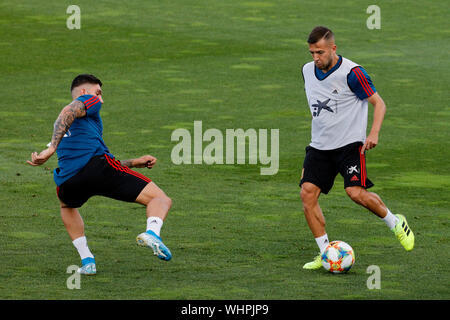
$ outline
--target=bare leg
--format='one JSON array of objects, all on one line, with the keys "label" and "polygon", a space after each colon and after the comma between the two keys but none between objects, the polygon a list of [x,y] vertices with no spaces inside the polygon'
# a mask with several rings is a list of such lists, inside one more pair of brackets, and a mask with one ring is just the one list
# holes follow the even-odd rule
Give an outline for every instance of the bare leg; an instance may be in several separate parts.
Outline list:
[{"label": "bare leg", "polygon": [[70,237],[72,241],[80,237],[84,236],[84,223],[82,218],[77,209],[68,207],[63,203],[61,201],[60,207],[62,220]]},{"label": "bare leg", "polygon": [[172,201],[157,185],[152,182],[150,182],[141,192],[135,201],[146,206],[146,213],[147,217],[153,216],[161,218],[164,221],[172,205]]},{"label": "bare leg", "polygon": [[[172,200],[158,187],[151,181],[142,191],[136,200],[136,202],[146,206],[147,224],[147,231],[138,235],[136,238],[138,245],[151,248],[156,256],[163,260],[168,261],[173,257],[170,251],[164,244],[159,237],[159,232],[162,226],[162,222],[167,216],[172,204]],[[158,220],[154,217],[160,218]],[[154,233],[157,236],[153,236]]]},{"label": "bare leg", "polygon": [[95,275],[96,271],[95,260],[93,255],[89,249],[86,238],[84,236],[84,223],[82,218],[79,213],[78,209],[69,207],[62,202],[61,203],[61,217],[68,233],[71,239],[73,244],[77,250],[80,256],[83,266],[77,270],[81,274],[91,275]]},{"label": "bare leg", "polygon": [[345,189],[349,197],[356,203],[364,207],[379,217],[382,218],[386,217],[387,212],[387,208],[381,199],[376,193],[370,192],[363,188],[358,186],[348,187]]},{"label": "bare leg", "polygon": [[302,200],[305,217],[310,228],[315,238],[321,237],[326,234],[325,225],[325,219],[321,209],[318,203],[318,199],[321,191],[320,188],[313,184],[308,182],[304,182],[302,186],[300,195]]}]

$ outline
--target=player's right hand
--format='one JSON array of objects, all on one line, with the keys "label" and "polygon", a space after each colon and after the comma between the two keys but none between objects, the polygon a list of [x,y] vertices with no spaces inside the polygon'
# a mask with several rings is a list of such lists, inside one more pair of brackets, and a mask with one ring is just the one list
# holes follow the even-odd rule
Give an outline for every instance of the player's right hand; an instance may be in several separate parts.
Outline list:
[{"label": "player's right hand", "polygon": [[31,161],[27,160],[27,163],[33,166],[37,166],[41,165],[47,161],[55,152],[55,148],[51,146],[50,147],[42,151],[41,153],[37,154],[37,152],[33,152],[31,155]]}]

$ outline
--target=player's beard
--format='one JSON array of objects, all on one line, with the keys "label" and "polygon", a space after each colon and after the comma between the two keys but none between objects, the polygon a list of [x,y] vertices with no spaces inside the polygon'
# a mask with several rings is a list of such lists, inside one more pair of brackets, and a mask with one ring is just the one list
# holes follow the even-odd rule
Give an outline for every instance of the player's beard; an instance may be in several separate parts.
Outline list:
[{"label": "player's beard", "polygon": [[333,61],[333,60],[330,56],[330,59],[326,62],[328,63],[321,65],[323,66],[317,66],[319,69],[325,72],[329,71],[330,68]]}]

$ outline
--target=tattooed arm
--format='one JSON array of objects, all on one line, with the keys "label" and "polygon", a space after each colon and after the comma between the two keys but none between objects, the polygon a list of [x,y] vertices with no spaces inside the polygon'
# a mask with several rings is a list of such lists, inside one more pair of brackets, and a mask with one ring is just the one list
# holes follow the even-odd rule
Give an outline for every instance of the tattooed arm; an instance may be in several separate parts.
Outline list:
[{"label": "tattooed arm", "polygon": [[154,157],[150,155],[146,155],[139,158],[127,160],[124,160],[120,161],[121,164],[130,168],[134,167],[138,168],[142,168],[146,167],[150,169],[156,164],[157,159]]},{"label": "tattooed arm", "polygon": [[47,161],[55,152],[64,135],[68,130],[76,118],[80,118],[86,116],[86,111],[84,103],[78,100],[74,100],[74,101],[62,109],[60,114],[54,124],[54,129],[52,139],[49,147],[41,152],[39,155],[37,152],[32,152],[31,157],[32,161],[27,161],[27,163],[33,166],[41,165]]},{"label": "tattooed arm", "polygon": [[64,135],[68,130],[76,118],[80,118],[86,116],[86,111],[84,103],[78,100],[74,100],[72,103],[63,108],[63,109],[54,124],[54,129],[52,138],[51,142],[51,146],[56,150]]},{"label": "tattooed arm", "polygon": [[133,167],[133,159],[129,159],[131,160],[122,160],[120,161],[121,165],[131,168]]}]

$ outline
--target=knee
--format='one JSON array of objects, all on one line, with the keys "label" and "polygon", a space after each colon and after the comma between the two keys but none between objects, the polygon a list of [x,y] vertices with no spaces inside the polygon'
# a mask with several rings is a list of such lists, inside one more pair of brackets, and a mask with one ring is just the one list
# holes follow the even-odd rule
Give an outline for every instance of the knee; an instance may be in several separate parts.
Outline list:
[{"label": "knee", "polygon": [[164,191],[163,191],[157,187],[152,183],[151,183],[142,191],[141,192],[135,202],[139,203],[143,205],[148,206],[152,204],[159,205],[161,205],[168,208],[169,210],[172,206],[172,199],[166,195]]},{"label": "knee", "polygon": [[172,199],[165,194],[163,193],[151,199],[147,205],[150,205],[151,202],[155,203],[156,202],[165,207],[166,207],[169,211],[172,206]]},{"label": "knee", "polygon": [[365,189],[364,189],[360,187],[349,187],[345,189],[348,196],[355,202],[359,204],[363,203],[363,201]]},{"label": "knee", "polygon": [[154,204],[159,204],[159,206],[167,207],[165,208],[169,211],[172,206],[172,199],[164,194],[165,195],[159,195],[151,199],[147,204],[147,206]]},{"label": "knee", "polygon": [[307,186],[303,185],[301,189],[300,195],[303,205],[304,208],[307,209],[315,204],[317,200],[317,192],[311,188]]},{"label": "knee", "polygon": [[305,204],[305,202],[308,202],[310,196],[310,192],[309,192],[302,187],[301,191],[300,192],[300,197],[301,199],[303,204]]},{"label": "knee", "polygon": [[169,210],[172,206],[172,199],[166,195],[163,198],[164,203],[165,203]]}]

